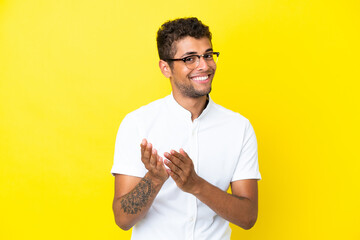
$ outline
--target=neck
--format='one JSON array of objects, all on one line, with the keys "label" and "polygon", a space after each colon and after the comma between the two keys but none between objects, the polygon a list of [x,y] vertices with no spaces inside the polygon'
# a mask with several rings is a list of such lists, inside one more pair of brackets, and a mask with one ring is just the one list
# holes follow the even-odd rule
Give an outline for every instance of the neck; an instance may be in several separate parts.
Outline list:
[{"label": "neck", "polygon": [[202,112],[205,108],[207,104],[208,99],[207,96],[203,96],[198,98],[185,97],[179,94],[177,94],[174,92],[173,91],[173,96],[174,98],[178,103],[180,105],[187,110],[191,112],[192,121],[199,117]]}]

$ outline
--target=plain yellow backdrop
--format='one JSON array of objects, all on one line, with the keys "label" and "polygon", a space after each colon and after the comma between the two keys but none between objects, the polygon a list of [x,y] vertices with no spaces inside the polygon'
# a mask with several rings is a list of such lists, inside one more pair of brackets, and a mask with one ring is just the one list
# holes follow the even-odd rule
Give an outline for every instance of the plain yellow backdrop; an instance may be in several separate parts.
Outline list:
[{"label": "plain yellow backdrop", "polygon": [[130,239],[130,232],[124,232],[115,225],[112,214],[113,178],[110,173],[117,129],[124,116],[130,111],[170,93],[170,83],[160,74],[155,37],[158,28],[165,20],[188,16],[196,16],[209,26],[213,34],[214,49],[221,52],[211,95],[215,102],[240,113],[251,121],[256,131],[259,147],[259,162],[262,179],[259,183],[259,219],[253,229],[246,231],[232,225],[233,232],[232,239],[360,239],[359,150],[359,84],[360,2],[356,0],[332,1],[308,0],[174,1],[155,1],[33,0],[1,0],[0,6],[0,239]]}]

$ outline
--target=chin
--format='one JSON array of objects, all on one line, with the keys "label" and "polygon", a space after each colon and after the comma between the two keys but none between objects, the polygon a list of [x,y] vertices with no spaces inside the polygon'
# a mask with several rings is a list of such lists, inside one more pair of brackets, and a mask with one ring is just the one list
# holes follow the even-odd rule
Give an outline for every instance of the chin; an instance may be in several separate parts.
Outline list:
[{"label": "chin", "polygon": [[194,98],[199,98],[205,96],[206,96],[211,92],[211,88],[209,88],[209,89],[201,91],[195,91],[197,90],[190,92],[188,92],[185,94],[189,97]]}]

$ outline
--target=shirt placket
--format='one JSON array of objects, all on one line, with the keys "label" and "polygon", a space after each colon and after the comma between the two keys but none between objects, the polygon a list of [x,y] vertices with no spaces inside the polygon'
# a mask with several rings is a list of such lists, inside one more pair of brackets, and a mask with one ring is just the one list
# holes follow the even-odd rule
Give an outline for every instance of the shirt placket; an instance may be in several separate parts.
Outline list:
[{"label": "shirt placket", "polygon": [[[198,171],[198,135],[199,123],[198,119],[196,119],[191,123],[190,134],[190,155],[193,162],[194,168],[197,173]],[[190,194],[189,196],[188,213],[188,222],[189,220],[188,227],[189,231],[188,232],[189,234],[187,239],[191,239],[190,240],[194,239],[194,234],[197,215],[197,202],[196,197]]]}]

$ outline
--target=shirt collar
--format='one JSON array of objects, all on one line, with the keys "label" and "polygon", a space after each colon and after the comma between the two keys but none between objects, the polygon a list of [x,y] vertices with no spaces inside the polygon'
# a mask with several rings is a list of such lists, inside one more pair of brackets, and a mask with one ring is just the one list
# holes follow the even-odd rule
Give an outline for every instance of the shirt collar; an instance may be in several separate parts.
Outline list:
[{"label": "shirt collar", "polygon": [[[169,107],[171,111],[176,113],[178,116],[182,116],[181,117],[191,121],[191,112],[186,109],[179,104],[175,99],[173,96],[173,95],[172,91],[171,93],[167,98],[167,102]],[[209,112],[213,105],[214,104],[212,100],[208,94],[209,101],[208,99],[208,103],[206,107],[197,119],[199,120],[204,118],[205,115]]]}]

